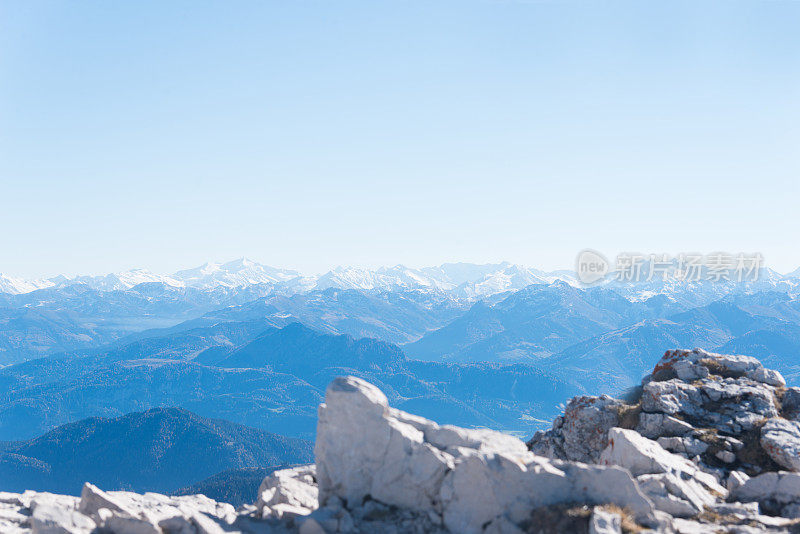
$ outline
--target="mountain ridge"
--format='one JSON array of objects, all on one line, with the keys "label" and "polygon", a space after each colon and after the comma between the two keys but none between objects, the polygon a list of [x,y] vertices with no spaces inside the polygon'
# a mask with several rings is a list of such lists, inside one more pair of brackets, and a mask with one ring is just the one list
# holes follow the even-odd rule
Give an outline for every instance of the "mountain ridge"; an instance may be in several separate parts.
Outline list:
[{"label": "mountain ridge", "polygon": [[13,491],[28,489],[77,494],[85,481],[90,478],[112,489],[169,492],[229,469],[251,468],[290,464],[311,460],[312,443],[301,439],[290,438],[219,419],[205,418],[181,408],[169,407],[129,413],[116,418],[92,417],[65,424],[30,440],[8,444],[0,454],[0,490]]}]

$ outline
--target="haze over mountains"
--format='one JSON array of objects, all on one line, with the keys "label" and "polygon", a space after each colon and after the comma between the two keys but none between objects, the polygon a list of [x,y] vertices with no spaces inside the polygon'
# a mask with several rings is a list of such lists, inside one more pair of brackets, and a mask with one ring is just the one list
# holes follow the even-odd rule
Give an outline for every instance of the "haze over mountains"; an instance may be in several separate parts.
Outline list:
[{"label": "haze over mountains", "polygon": [[[91,471],[91,465],[64,467],[77,446],[105,455],[103,445],[137,431],[135,442],[148,449],[130,452],[146,459],[150,445],[203,436],[204,457],[219,457],[215,443],[235,443],[238,450],[248,450],[248,431],[293,438],[312,439],[325,386],[337,375],[357,375],[382,388],[394,406],[445,423],[469,427],[489,427],[527,437],[561,411],[560,404],[571,396],[604,392],[619,393],[636,384],[666,348],[691,347],[753,355],[784,374],[790,385],[800,382],[800,278],[763,270],[758,282],[610,282],[583,288],[569,272],[547,273],[506,263],[487,265],[451,264],[431,268],[337,269],[315,278],[239,260],[179,272],[166,278],[139,270],[100,277],[59,278],[46,281],[14,281],[11,292],[0,293],[0,441],[4,441],[0,475],[41,481],[42,489],[61,480],[68,485]],[[109,481],[106,486],[168,491],[196,484],[232,499],[245,498],[247,481],[262,475],[267,460],[208,462],[198,477],[175,476],[177,486],[161,487],[157,475],[145,481],[132,475]],[[232,433],[207,419],[250,428]],[[157,425],[132,424],[159,415],[169,422]],[[49,452],[32,443],[62,444]]]},{"label": "haze over mountains", "polygon": [[[507,263],[480,265],[458,263],[418,269],[400,266],[376,269],[338,268],[313,278],[294,271],[264,266],[242,258],[225,264],[210,264],[165,276],[138,269],[104,276],[57,277],[47,280],[22,280],[0,275],[0,366],[48,354],[95,348],[147,330],[169,328],[198,318],[205,325],[221,321],[257,319],[270,326],[281,326],[296,320],[323,331],[370,337],[401,344],[417,341],[428,332],[449,324],[476,303],[493,306],[513,292],[531,286],[558,286],[565,299],[582,289],[570,271],[546,272]],[[793,296],[800,280],[764,269],[758,282],[738,284],[732,282],[680,284],[657,280],[638,284],[611,282],[599,286],[629,302],[648,301],[650,309],[659,306],[678,311],[704,305],[736,292],[776,291]],[[522,353],[525,357],[540,350],[542,354],[568,346],[552,338],[537,349],[531,347]],[[571,329],[588,327],[563,321]],[[511,300],[493,312],[516,305]],[[427,340],[419,346],[421,351],[435,341]],[[581,334],[573,334],[566,342],[575,341]],[[506,318],[518,312],[510,308]],[[654,316],[645,312],[642,318]]]}]

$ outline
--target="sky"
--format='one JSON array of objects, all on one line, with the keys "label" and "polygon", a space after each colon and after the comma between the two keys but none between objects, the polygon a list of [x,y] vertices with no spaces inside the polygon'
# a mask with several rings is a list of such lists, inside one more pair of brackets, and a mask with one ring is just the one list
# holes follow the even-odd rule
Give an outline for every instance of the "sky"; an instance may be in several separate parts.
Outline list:
[{"label": "sky", "polygon": [[784,273],[800,266],[800,37],[800,2],[613,2],[380,0],[76,2],[0,0],[0,273],[26,277],[103,273],[138,267],[163,272],[245,256],[264,263],[314,273],[336,266],[429,265],[450,261],[489,262],[505,260],[546,269],[571,268],[577,253],[588,246],[604,253],[761,252],[768,266]]}]

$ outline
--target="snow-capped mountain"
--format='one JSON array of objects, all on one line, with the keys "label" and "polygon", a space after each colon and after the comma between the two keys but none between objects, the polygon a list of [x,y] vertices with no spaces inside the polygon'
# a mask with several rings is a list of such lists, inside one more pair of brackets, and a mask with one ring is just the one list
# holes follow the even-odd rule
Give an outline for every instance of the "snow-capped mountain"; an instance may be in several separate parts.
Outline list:
[{"label": "snow-capped mountain", "polygon": [[98,276],[78,276],[73,278],[59,277],[51,279],[55,286],[61,287],[74,284],[84,284],[95,290],[103,291],[126,290],[143,283],[149,283],[156,282],[175,287],[183,287],[184,283],[171,277],[157,274],[145,269],[137,269],[139,268],[121,272]]},{"label": "snow-capped mountain", "polygon": [[339,267],[320,276],[313,289],[326,289],[332,287],[344,289],[383,290],[389,291],[401,289],[426,289],[453,292],[455,296],[463,298],[478,298],[512,290],[520,289],[534,283],[551,283],[559,279],[574,284],[574,276],[552,273],[546,273],[535,269],[505,262],[497,264],[480,265],[463,263],[453,263],[416,269],[400,265],[373,270],[348,267]]},{"label": "snow-capped mountain", "polygon": [[322,290],[330,288],[349,289],[377,290],[418,289],[439,289],[446,290],[451,288],[437,280],[424,274],[420,270],[408,268],[401,265],[391,267],[384,267],[374,270],[352,267],[338,267],[319,276],[313,288]]},{"label": "snow-capped mountain", "polygon": [[61,275],[48,279],[36,279],[30,280],[15,278],[0,274],[0,293],[23,294],[46,288],[58,288],[81,284],[98,291],[105,291],[126,290],[140,284],[156,282],[175,287],[184,287],[184,283],[171,277],[157,274],[145,269],[137,269],[97,276],[83,275],[72,277]]},{"label": "snow-capped mountain", "polygon": [[221,286],[226,287],[240,287],[252,285],[266,284],[273,285],[301,279],[302,275],[296,271],[276,268],[260,264],[244,258],[225,263],[207,263],[197,268],[179,271],[173,274],[172,278],[188,286],[203,289],[209,289]]},{"label": "snow-capped mountain", "polygon": [[49,280],[28,280],[4,275],[0,272],[0,293],[19,294],[28,293],[43,288],[51,287],[55,284]]},{"label": "snow-capped mountain", "polygon": [[684,300],[686,304],[703,305],[718,299],[730,293],[748,293],[771,290],[789,294],[797,294],[800,290],[800,279],[784,276],[769,268],[760,268],[757,279],[744,281],[728,280],[679,280],[671,276],[665,279],[657,278],[636,282],[622,281],[618,280],[613,272],[602,285],[611,288],[622,295],[631,300],[644,300],[659,295],[664,295],[674,301]]},{"label": "snow-capped mountain", "polygon": [[566,276],[562,273],[549,273],[526,267],[503,262],[487,272],[480,278],[473,280],[468,280],[460,284],[455,288],[458,295],[468,298],[480,298],[510,291],[518,290],[533,284],[552,283],[556,281],[563,281],[571,285],[576,285],[575,276]]},{"label": "snow-capped mountain", "polygon": [[[208,263],[192,269],[182,270],[170,275],[161,275],[141,268],[99,276],[56,277],[45,280],[27,280],[0,274],[0,293],[22,294],[50,287],[58,288],[76,284],[82,284],[99,291],[126,290],[143,283],[159,283],[173,287],[186,287],[206,291],[218,289],[235,290],[256,286],[266,286],[265,291],[288,295],[332,288],[374,291],[424,290],[450,293],[455,298],[473,300],[518,290],[533,284],[549,284],[560,281],[576,287],[580,286],[573,271],[557,271],[549,272],[506,262],[491,264],[449,263],[431,267],[413,268],[402,265],[372,269],[353,267],[338,267],[321,275],[307,276],[295,270],[276,268],[243,258],[225,263]],[[763,267],[757,281],[739,283],[734,281],[711,282],[707,281],[688,282],[672,279],[662,280],[658,278],[636,282],[620,282],[611,272],[600,285],[605,285],[632,300],[642,300],[657,295],[665,295],[676,298],[689,293],[694,300],[709,302],[732,291],[751,291],[771,289],[787,292],[800,292],[800,270],[784,275]]]}]

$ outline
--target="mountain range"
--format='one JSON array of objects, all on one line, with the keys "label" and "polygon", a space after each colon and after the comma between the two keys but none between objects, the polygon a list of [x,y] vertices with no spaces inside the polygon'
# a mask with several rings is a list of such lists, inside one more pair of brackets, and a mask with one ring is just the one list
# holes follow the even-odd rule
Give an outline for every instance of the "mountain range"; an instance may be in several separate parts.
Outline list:
[{"label": "mountain range", "polygon": [[[480,265],[457,263],[419,269],[398,266],[373,270],[340,267],[317,277],[304,276],[295,271],[277,269],[242,259],[222,264],[210,264],[165,276],[138,270],[97,277],[58,277],[48,280],[19,281],[0,276],[0,366],[42,356],[78,350],[93,350],[111,343],[125,343],[141,335],[148,336],[170,328],[185,328],[222,322],[260,320],[269,326],[284,326],[296,320],[322,332],[350,334],[355,337],[370,337],[404,345],[413,357],[466,361],[477,361],[493,350],[499,358],[516,360],[546,356],[601,332],[635,323],[626,317],[597,317],[622,313],[641,320],[706,305],[730,295],[773,292],[794,297],[800,286],[799,278],[784,277],[765,269],[759,282],[679,283],[657,280],[625,284],[612,280],[598,287],[584,288],[577,283],[573,273],[562,271],[548,273],[507,263]],[[470,328],[473,341],[448,344],[457,328]],[[474,330],[473,320],[506,324],[494,337],[490,325]],[[537,315],[535,299],[542,310],[562,298],[561,307],[553,306],[550,320]],[[559,327],[556,315],[570,302],[578,307],[567,312]],[[538,340],[535,330],[555,327],[549,338]],[[525,288],[550,288],[548,296]],[[448,330],[433,334],[445,326]]]},{"label": "mountain range", "polygon": [[290,293],[331,288],[372,290],[433,289],[455,292],[464,297],[472,297],[521,288],[532,283],[550,282],[559,279],[574,280],[574,276],[567,272],[549,273],[505,262],[494,264],[479,265],[463,263],[449,263],[434,267],[412,268],[401,265],[371,269],[352,267],[339,267],[317,276],[303,275],[297,271],[266,266],[244,258],[224,263],[207,263],[199,267],[179,271],[169,275],[156,274],[145,269],[136,269],[104,275],[67,277],[62,275],[47,279],[23,279],[0,274],[0,293],[22,294],[48,288],[61,288],[73,285],[83,285],[99,291],[127,290],[144,283],[158,283],[174,287],[183,287],[209,290],[221,287],[236,288],[261,285],[273,287],[276,292]]},{"label": "mountain range", "polygon": [[[790,385],[800,383],[800,280],[766,271],[758,282],[678,283],[659,281],[626,284],[614,281],[583,288],[569,272],[546,273],[505,263],[488,265],[451,264],[421,269],[398,267],[370,270],[338,268],[316,278],[240,260],[183,271],[164,278],[140,270],[100,277],[14,282],[19,291],[0,292],[0,441],[0,483],[71,493],[81,477],[101,481],[105,487],[174,492],[200,488],[228,500],[253,500],[247,486],[273,466],[294,463],[310,446],[326,385],[339,375],[356,375],[382,388],[394,406],[445,423],[468,427],[493,427],[525,438],[547,425],[570,396],[604,392],[619,393],[636,385],[665,347],[699,347],[720,352],[751,354],[783,373]],[[103,479],[91,469],[117,453],[105,443],[118,444],[124,462],[113,468],[119,478]],[[200,470],[181,472],[175,455],[195,458]],[[158,485],[163,469],[172,469],[172,485]],[[146,468],[139,475],[124,466],[140,461]],[[74,451],[94,460],[77,466]],[[271,444],[259,453],[253,451],[256,441]],[[187,443],[176,439],[179,434],[193,437]]]}]

